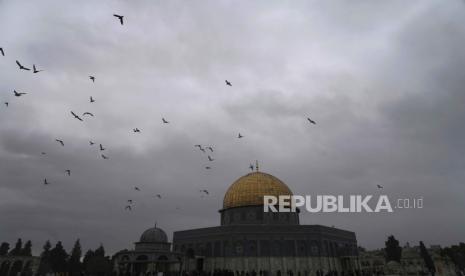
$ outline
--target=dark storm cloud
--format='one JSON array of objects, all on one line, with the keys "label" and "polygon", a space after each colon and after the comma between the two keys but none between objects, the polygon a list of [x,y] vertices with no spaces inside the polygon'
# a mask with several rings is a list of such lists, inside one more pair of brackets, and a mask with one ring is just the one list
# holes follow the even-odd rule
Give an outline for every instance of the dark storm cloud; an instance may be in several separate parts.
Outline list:
[{"label": "dark storm cloud", "polygon": [[[464,119],[465,55],[461,47],[465,42],[465,5],[461,2],[414,1],[296,2],[243,2],[213,1],[193,4],[185,2],[122,1],[80,2],[47,1],[40,4],[24,1],[5,1],[0,3],[0,25],[9,27],[2,32],[0,43],[8,56],[0,59],[0,101],[10,101],[10,107],[0,109],[0,239],[12,242],[18,237],[34,240],[36,252],[45,240],[63,240],[68,247],[79,237],[85,248],[98,246],[101,241],[110,252],[131,247],[142,231],[156,222],[169,233],[178,230],[217,225],[224,192],[233,181],[248,171],[248,164],[258,159],[263,171],[271,173],[286,182],[296,194],[379,194],[375,184],[383,184],[385,193],[393,197],[424,197],[425,209],[397,211],[393,214],[301,214],[304,223],[331,225],[355,231],[361,246],[382,247],[386,235],[393,233],[402,241],[448,244],[462,240],[465,226],[460,214],[464,207]],[[15,59],[47,70],[36,75],[16,70]],[[215,148],[213,164],[194,148],[193,144],[212,144]],[[82,123],[72,118],[70,110],[80,113],[90,111],[97,116]],[[103,144],[110,159],[103,161],[97,148],[88,146],[89,139]],[[113,12],[126,15],[126,24],[122,28],[112,17]],[[123,211],[127,198],[136,201],[133,213]],[[12,89],[28,92],[24,97],[14,98]],[[212,195],[202,198],[199,189],[208,189]],[[437,233],[431,225],[450,226]],[[64,139],[65,148],[54,142],[55,138]],[[316,126],[308,125],[307,116],[318,122]],[[45,177],[52,183],[46,187],[41,184]],[[233,87],[224,86],[224,79],[232,81]],[[65,176],[64,169],[72,169],[71,177]],[[167,118],[171,123],[163,126],[161,117]],[[131,133],[136,126],[142,130],[141,134]],[[246,137],[240,140],[235,137],[240,132]],[[88,104],[90,94],[97,100]],[[87,78],[96,75],[95,84]],[[204,170],[208,163],[214,169]],[[162,199],[154,198],[160,192]]]}]

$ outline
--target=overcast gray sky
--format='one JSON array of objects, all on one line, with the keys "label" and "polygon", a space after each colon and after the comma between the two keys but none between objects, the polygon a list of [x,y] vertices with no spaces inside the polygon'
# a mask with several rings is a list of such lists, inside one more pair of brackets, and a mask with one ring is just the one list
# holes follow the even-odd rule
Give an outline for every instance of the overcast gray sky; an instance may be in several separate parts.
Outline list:
[{"label": "overcast gray sky", "polygon": [[[4,1],[0,2],[0,44],[7,56],[0,58],[0,239],[12,243],[19,237],[33,240],[36,253],[46,240],[62,240],[68,248],[79,237],[85,249],[104,243],[109,253],[132,246],[142,232],[156,221],[172,238],[172,231],[219,225],[219,209],[228,186],[248,171],[249,163],[259,160],[261,169],[281,179],[297,194],[386,194],[392,197],[424,197],[424,209],[399,211],[389,214],[301,214],[301,223],[331,225],[356,232],[360,245],[370,248],[382,247],[387,235],[393,234],[402,242],[450,245],[463,240],[465,229],[463,213],[465,206],[465,105],[465,3],[461,1],[195,1]],[[35,64],[46,71],[35,74],[18,70],[15,59],[27,66]],[[213,145],[215,162],[194,148],[194,144]],[[81,122],[72,118],[70,110],[80,114],[88,110],[96,116]],[[96,146],[89,146],[88,140],[103,144],[110,159],[103,161]],[[125,14],[125,25],[121,26],[112,13]],[[127,199],[134,200],[134,211],[123,210]],[[13,97],[13,89],[29,94],[19,98]],[[202,198],[199,189],[209,189],[210,195]],[[318,123],[314,126],[306,122],[307,115]],[[56,137],[65,141],[65,148],[55,142]],[[64,174],[66,168],[72,170],[70,178]],[[97,77],[94,84],[88,78],[89,74]],[[225,78],[232,82],[232,88],[225,85]],[[142,130],[139,135],[131,131],[136,127]],[[381,192],[376,187],[377,183],[385,187]],[[161,124],[164,116],[171,124]],[[42,185],[45,177],[51,185]],[[97,102],[88,103],[91,95]],[[236,139],[239,132],[246,137]],[[203,169],[209,163],[212,170]]]}]

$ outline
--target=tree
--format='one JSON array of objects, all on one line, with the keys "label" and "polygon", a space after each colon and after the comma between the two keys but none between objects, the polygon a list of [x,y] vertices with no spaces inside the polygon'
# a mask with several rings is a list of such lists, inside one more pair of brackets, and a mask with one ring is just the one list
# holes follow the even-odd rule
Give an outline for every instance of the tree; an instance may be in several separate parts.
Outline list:
[{"label": "tree", "polygon": [[5,242],[3,242],[0,246],[0,256],[4,256],[8,254],[9,248],[10,247],[9,243]]},{"label": "tree", "polygon": [[67,272],[67,261],[68,255],[67,253],[63,247],[61,241],[58,241],[54,248],[50,251],[50,264],[53,272],[58,273],[63,272]]},{"label": "tree", "polygon": [[25,245],[23,249],[22,248],[21,253],[20,255],[23,256],[32,256],[32,242],[29,240],[28,240]]},{"label": "tree", "polygon": [[442,249],[441,254],[443,256],[447,256],[455,265],[458,269],[458,270],[463,271],[465,270],[465,243],[461,243],[458,245],[453,245],[453,246]]},{"label": "tree", "polygon": [[399,241],[395,239],[395,238],[392,234],[385,243],[385,254],[386,262],[393,261],[400,263],[401,258],[402,254],[402,249],[399,245]]},{"label": "tree", "polygon": [[50,272],[51,271],[50,258],[51,243],[47,240],[44,246],[43,247],[43,251],[41,254],[41,258],[38,270],[38,274],[40,275],[44,275]]},{"label": "tree", "polygon": [[111,262],[108,257],[105,257],[105,250],[102,244],[95,251],[89,250],[86,253],[83,260],[83,264],[87,273],[93,275],[107,275],[111,274],[112,268]]},{"label": "tree", "polygon": [[87,269],[89,262],[95,254],[94,251],[93,251],[89,249],[85,254],[83,260],[83,267],[87,272]]},{"label": "tree", "polygon": [[95,250],[95,256],[98,256],[105,257],[105,250],[102,244]]},{"label": "tree", "polygon": [[82,270],[82,266],[81,261],[82,251],[80,243],[80,242],[79,238],[75,243],[68,261],[68,265],[69,271],[72,275],[80,275],[80,274]]},{"label": "tree", "polygon": [[420,242],[420,254],[422,257],[428,270],[429,270],[432,276],[434,276],[436,271],[434,263],[432,259],[423,242],[421,240]]},{"label": "tree", "polygon": [[20,256],[22,251],[22,242],[21,238],[19,238],[16,243],[14,248],[9,252],[9,255],[14,256]]}]

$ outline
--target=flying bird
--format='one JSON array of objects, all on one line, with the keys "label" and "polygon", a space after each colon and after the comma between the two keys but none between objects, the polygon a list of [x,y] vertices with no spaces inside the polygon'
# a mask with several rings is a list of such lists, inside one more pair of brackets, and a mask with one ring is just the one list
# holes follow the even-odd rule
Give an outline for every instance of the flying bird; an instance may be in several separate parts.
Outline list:
[{"label": "flying bird", "polygon": [[99,144],[100,151],[104,151],[105,149],[102,144]]},{"label": "flying bird", "polygon": [[5,56],[3,48],[0,47],[0,53],[3,55],[1,56]]},{"label": "flying bird", "polygon": [[212,168],[210,166],[206,166],[206,167],[204,168],[208,170]]},{"label": "flying bird", "polygon": [[17,60],[16,61],[17,66],[18,65],[20,70],[25,70],[29,71],[31,69],[24,66]]},{"label": "flying bird", "polygon": [[121,25],[124,25],[123,18],[125,17],[123,15],[113,14],[113,16],[119,19]]},{"label": "flying bird", "polygon": [[92,113],[88,112],[84,112],[83,115],[83,116],[88,115],[93,117],[94,115]]},{"label": "flying bird", "polygon": [[58,142],[63,146],[64,146],[64,142],[62,140],[56,139],[54,140]]},{"label": "flying bird", "polygon": [[227,80],[225,80],[226,85],[231,86],[233,85]]},{"label": "flying bird", "polygon": [[45,152],[41,152],[42,155],[46,155],[46,153]]},{"label": "flying bird", "polygon": [[81,118],[72,111],[71,112],[71,113],[74,117],[75,118],[79,120],[79,121],[83,121],[82,118]]},{"label": "flying bird", "polygon": [[166,124],[170,123],[164,118],[162,118],[162,122]]},{"label": "flying bird", "polygon": [[133,132],[138,133],[142,132],[137,128],[135,128],[134,127]]},{"label": "flying bird", "polygon": [[90,98],[90,103],[94,103],[95,101],[91,95]]},{"label": "flying bird", "polygon": [[163,197],[159,194],[157,194],[156,197],[160,199]]},{"label": "flying bird", "polygon": [[9,103],[7,102],[3,103],[7,106],[5,107],[8,107]]},{"label": "flying bird", "polygon": [[44,181],[44,185],[48,185],[49,183],[45,177]]},{"label": "flying bird", "polygon": [[208,190],[204,189],[199,191],[202,192],[206,194],[206,195],[210,195],[209,194]]},{"label": "flying bird", "polygon": [[15,89],[14,91],[14,95],[17,97],[22,97],[20,96],[25,95],[28,93],[21,92],[23,93],[17,92]]},{"label": "flying bird", "polygon": [[239,139],[245,137],[243,136],[242,136],[239,132],[238,137]]},{"label": "flying bird", "polygon": [[71,170],[68,169],[64,171],[66,172],[69,177],[71,173]]},{"label": "flying bird", "polygon": [[106,160],[107,159],[109,159],[109,157],[108,157],[103,154],[101,154],[101,157]]},{"label": "flying bird", "polygon": [[33,73],[38,73],[42,71],[44,70],[37,70],[35,64],[33,64]]},{"label": "flying bird", "polygon": [[214,161],[216,159],[214,159],[210,156],[208,154],[208,160],[210,161]]},{"label": "flying bird", "polygon": [[95,77],[93,76],[89,76],[89,79],[93,81],[91,82],[95,82]]},{"label": "flying bird", "polygon": [[141,191],[140,190],[137,186],[133,188],[137,191]]},{"label": "flying bird", "polygon": [[212,153],[214,151],[212,147],[210,146],[206,148],[209,149]]},{"label": "flying bird", "polygon": [[95,144],[93,141],[89,141],[89,143],[91,146]]},{"label": "flying bird", "polygon": [[132,209],[133,208],[129,205],[128,204],[125,208],[125,210],[127,210],[131,211]]},{"label": "flying bird", "polygon": [[307,119],[310,123],[315,124],[317,123],[311,119],[307,117]]},{"label": "flying bird", "polygon": [[384,188],[382,187],[384,186],[382,186],[378,184],[377,183],[377,188],[380,189]]}]

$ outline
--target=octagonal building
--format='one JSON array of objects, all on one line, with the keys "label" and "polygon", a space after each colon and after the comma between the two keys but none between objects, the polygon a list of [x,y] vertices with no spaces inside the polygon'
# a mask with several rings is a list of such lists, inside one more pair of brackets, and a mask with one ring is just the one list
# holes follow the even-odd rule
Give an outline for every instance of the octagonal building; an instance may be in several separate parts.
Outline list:
[{"label": "octagonal building", "polygon": [[257,170],[239,178],[231,185],[224,196],[223,208],[219,210],[221,226],[187,230],[174,232],[173,239],[173,251],[182,256],[182,271],[187,272],[200,271],[211,272],[228,270],[236,275],[269,275],[273,276],[288,275],[312,275],[319,276],[331,272],[352,274],[359,268],[357,258],[357,243],[355,233],[350,231],[319,225],[300,225],[299,218],[299,212],[287,213],[263,212],[263,196],[268,195],[292,195],[292,191],[284,182],[269,174]]}]

